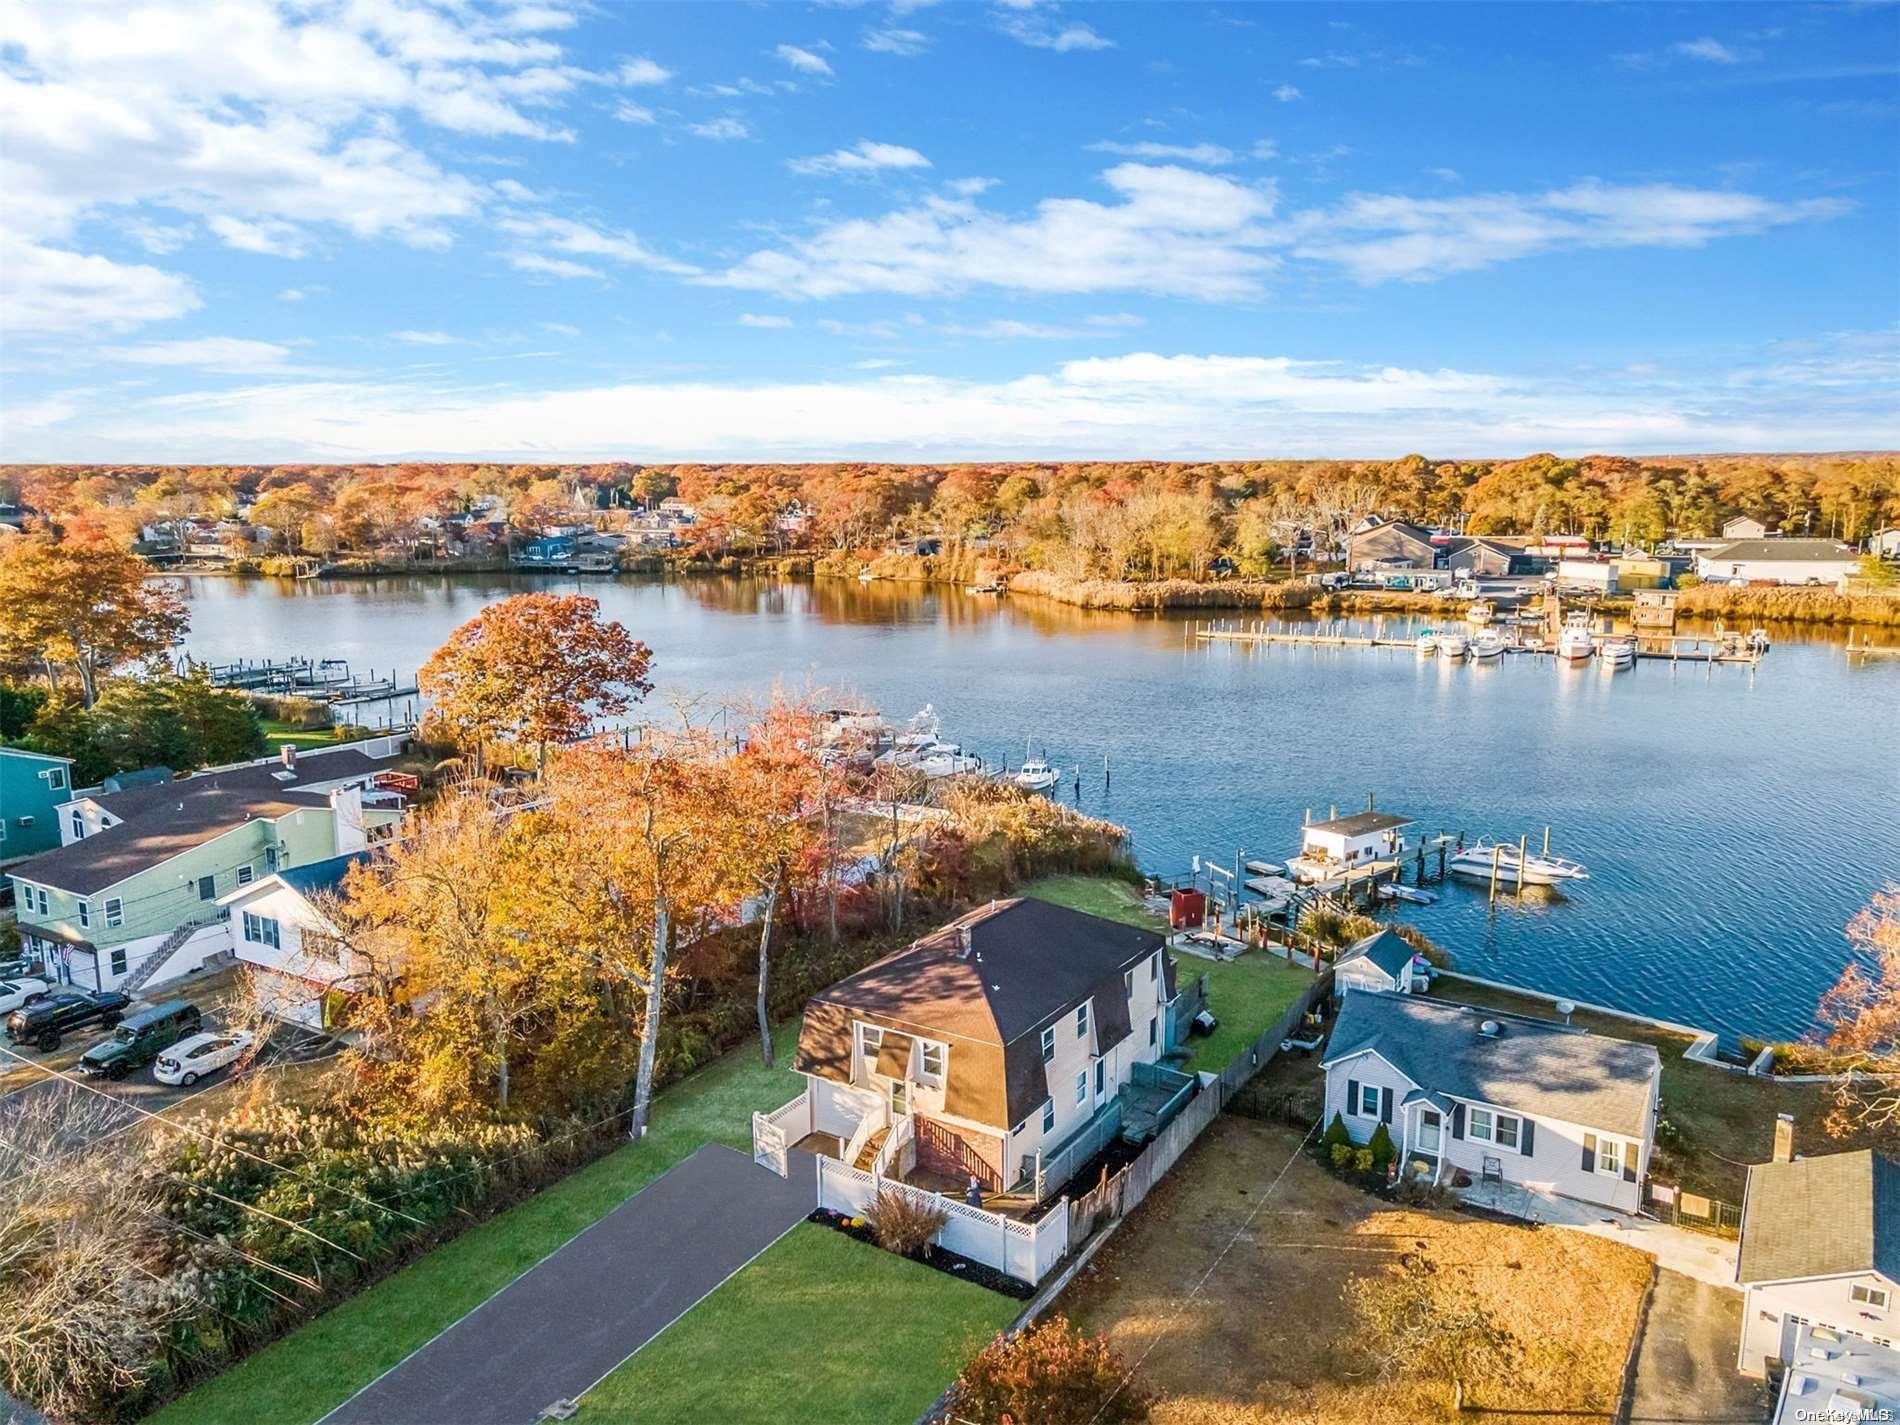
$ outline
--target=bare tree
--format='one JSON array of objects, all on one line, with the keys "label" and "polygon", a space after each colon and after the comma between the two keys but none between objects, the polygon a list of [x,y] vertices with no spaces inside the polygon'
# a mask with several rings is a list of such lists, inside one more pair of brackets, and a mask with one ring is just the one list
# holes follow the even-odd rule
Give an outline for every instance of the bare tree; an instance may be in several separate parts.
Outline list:
[{"label": "bare tree", "polygon": [[1846,1076],[1834,1086],[1834,1104],[1824,1126],[1838,1137],[1870,1132],[1883,1137],[1900,1138],[1900,884],[1890,884],[1847,924],[1846,935],[1857,953],[1834,986],[1819,1003],[1818,1018],[1828,1029],[1827,1046],[1840,1056]]}]

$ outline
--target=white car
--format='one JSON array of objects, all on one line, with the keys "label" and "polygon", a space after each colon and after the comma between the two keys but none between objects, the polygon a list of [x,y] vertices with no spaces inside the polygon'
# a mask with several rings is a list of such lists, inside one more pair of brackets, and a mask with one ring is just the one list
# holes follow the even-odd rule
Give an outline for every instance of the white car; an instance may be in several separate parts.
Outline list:
[{"label": "white car", "polygon": [[0,980],[0,1016],[22,1007],[49,993],[51,986],[46,982],[36,978]]},{"label": "white car", "polygon": [[248,1051],[255,1037],[250,1031],[239,1031],[198,1033],[180,1041],[162,1052],[153,1067],[154,1078],[160,1083],[189,1086],[240,1058]]}]

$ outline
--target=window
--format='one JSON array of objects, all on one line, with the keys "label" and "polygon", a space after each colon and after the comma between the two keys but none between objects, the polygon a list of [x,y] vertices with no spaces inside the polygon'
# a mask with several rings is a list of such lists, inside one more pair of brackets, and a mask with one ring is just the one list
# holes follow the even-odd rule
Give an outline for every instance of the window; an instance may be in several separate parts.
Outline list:
[{"label": "window", "polygon": [[1850,1297],[1853,1302],[1884,1310],[1889,1304],[1889,1293],[1884,1289],[1860,1285],[1853,1285],[1850,1290]]},{"label": "window", "polygon": [[944,1073],[945,1045],[923,1041],[921,1045],[921,1077],[932,1084],[941,1083]]},{"label": "window", "polygon": [[1053,1131],[1055,1123],[1055,1109],[1052,1097],[1044,1102],[1042,1113],[1042,1132],[1046,1134]]},{"label": "window", "polygon": [[1158,1044],[1158,1016],[1151,1016],[1148,1027],[1148,1042],[1151,1047]]},{"label": "window", "polygon": [[1495,1141],[1497,1146],[1514,1149],[1518,1146],[1520,1126],[1520,1121],[1509,1115],[1499,1114],[1495,1124]]},{"label": "window", "polygon": [[882,1032],[880,1027],[871,1025],[859,1025],[860,1047],[864,1072],[869,1073],[874,1066],[880,1049]]},{"label": "window", "polygon": [[1149,962],[1149,978],[1152,983],[1159,979],[1162,956],[1161,952],[1157,951],[1151,958]]},{"label": "window", "polygon": [[80,927],[85,928],[90,927],[90,901],[82,899],[77,902],[78,920]]},{"label": "window", "polygon": [[202,901],[214,900],[216,896],[215,875],[206,875],[197,878],[197,884],[198,898]]},{"label": "window", "polygon": [[59,790],[66,788],[66,771],[62,768],[54,768],[46,771],[44,775],[50,789]]},{"label": "window", "polygon": [[1622,1171],[1622,1156],[1625,1145],[1617,1140],[1599,1138],[1597,1142],[1595,1170],[1599,1175],[1620,1176]]},{"label": "window", "polygon": [[83,839],[85,832],[85,824],[82,812],[75,807],[70,813],[70,822],[73,840]]},{"label": "window", "polygon": [[115,977],[125,975],[127,968],[127,953],[122,947],[110,951],[110,973]]},{"label": "window", "polygon": [[1377,1084],[1363,1083],[1358,1086],[1359,1102],[1352,1108],[1357,1116],[1378,1118],[1380,1114],[1380,1089]]},{"label": "window", "polygon": [[1132,1000],[1134,989],[1134,971],[1130,969],[1124,972],[1124,997]]},{"label": "window", "polygon": [[1076,1009],[1075,1024],[1076,1033],[1079,1038],[1086,1038],[1089,1030],[1089,1002],[1085,1002]]},{"label": "window", "polygon": [[274,949],[280,948],[280,925],[276,919],[257,915],[250,912],[244,912],[242,918],[244,939],[251,943],[265,945]]},{"label": "window", "polygon": [[1466,1129],[1466,1137],[1476,1141],[1490,1143],[1517,1151],[1524,1137],[1522,1119],[1516,1115],[1474,1107],[1469,1110]]},{"label": "window", "polygon": [[1054,1026],[1048,1026],[1041,1033],[1041,1057],[1043,1062],[1047,1063],[1053,1059],[1055,1046],[1055,1031]]},{"label": "window", "polygon": [[266,847],[265,856],[267,870],[274,872],[278,869],[278,852],[275,846]]},{"label": "window", "polygon": [[119,927],[123,921],[123,902],[121,898],[114,897],[106,900],[104,904],[105,919],[108,927]]},{"label": "window", "polygon": [[252,883],[254,876],[253,868],[247,864],[239,867],[236,874],[236,881],[239,886],[247,885]]},{"label": "window", "polygon": [[1087,1082],[1088,1076],[1086,1070],[1077,1074],[1075,1084],[1075,1103],[1080,1104],[1085,1103],[1087,1096]]}]

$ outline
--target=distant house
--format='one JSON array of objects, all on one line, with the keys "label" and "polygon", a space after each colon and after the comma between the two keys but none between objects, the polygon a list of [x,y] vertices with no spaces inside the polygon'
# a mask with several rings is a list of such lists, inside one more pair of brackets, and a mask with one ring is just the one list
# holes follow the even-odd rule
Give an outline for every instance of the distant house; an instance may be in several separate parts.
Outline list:
[{"label": "distant house", "polygon": [[14,861],[57,847],[60,843],[58,808],[71,798],[70,771],[73,759],[0,745],[0,862]]},{"label": "distant house", "polygon": [[1748,516],[1736,516],[1725,521],[1722,526],[1721,535],[1726,540],[1733,541],[1762,539],[1774,533],[1764,522]]},{"label": "distant house", "polygon": [[1401,855],[1407,847],[1403,829],[1413,823],[1411,818],[1373,810],[1309,824],[1303,828],[1301,854],[1289,867],[1300,880],[1319,881]]},{"label": "distant house", "polygon": [[1439,551],[1429,530],[1406,521],[1380,520],[1376,522],[1365,521],[1348,536],[1347,565],[1352,572],[1371,565],[1404,566],[1431,569],[1437,566]]},{"label": "distant house", "polygon": [[1410,995],[1347,989],[1323,1063],[1326,1079],[1325,1120],[1339,1114],[1354,1142],[1365,1143],[1383,1123],[1406,1162],[1424,1161],[1434,1182],[1457,1170],[1632,1212],[1640,1206],[1653,1140],[1662,1064],[1654,1046],[1578,1031],[1567,1026]]},{"label": "distant house", "polygon": [[333,1029],[343,1004],[359,986],[358,977],[369,967],[353,962],[349,952],[338,944],[337,929],[318,906],[317,898],[340,887],[352,867],[369,861],[366,849],[299,866],[288,867],[228,893],[218,901],[230,918],[234,955],[252,968],[260,1003],[275,1016],[311,1029]]},{"label": "distant house", "polygon": [[1891,1348],[1900,1337],[1900,1162],[1866,1150],[1795,1159],[1792,1155],[1792,1120],[1784,1116],[1778,1123],[1774,1161],[1750,1167],[1744,1198],[1736,1281],[1744,1291],[1743,1327],[1737,1369],[1750,1376],[1763,1375],[1769,1358],[1792,1362],[1799,1328],[1819,1327]]},{"label": "distant house", "polygon": [[1868,548],[1870,553],[1885,559],[1900,559],[1900,526],[1890,526],[1875,532],[1870,538]]},{"label": "distant house", "polygon": [[1165,1052],[1172,971],[1159,934],[1032,899],[993,902],[827,988],[808,1002],[794,1068],[807,1079],[813,1131],[872,1146],[906,1117],[915,1142],[915,1169],[961,1184],[973,1175],[991,1191],[1034,1179],[1038,1166],[1116,1108],[1118,1095]]},{"label": "distant house", "polygon": [[1558,562],[1555,573],[1557,586],[1561,589],[1573,589],[1609,594],[1619,591],[1619,565],[1612,561],[1580,557],[1563,559]]},{"label": "distant house", "polygon": [[1703,580],[1738,583],[1767,583],[1787,585],[1839,585],[1859,570],[1858,556],[1831,540],[1812,539],[1764,538],[1734,542],[1698,555],[1696,572]]},{"label": "distant house", "polygon": [[1353,943],[1337,958],[1334,985],[1335,997],[1342,996],[1348,988],[1377,992],[1410,993],[1413,987],[1414,948],[1391,929],[1383,929]]},{"label": "distant house", "polygon": [[14,884],[20,933],[27,952],[46,961],[58,981],[88,988],[133,990],[183,975],[233,947],[221,896],[280,870],[361,849],[387,834],[402,815],[402,796],[373,786],[401,747],[401,738],[381,738],[351,745],[305,751],[209,771],[179,780],[78,795],[59,807],[61,845],[6,870]]},{"label": "distant house", "polygon": [[1473,537],[1458,536],[1445,541],[1442,547],[1443,566],[1461,575],[1477,578],[1498,578],[1527,575],[1537,572],[1543,562],[1528,553],[1528,540],[1491,536]]}]

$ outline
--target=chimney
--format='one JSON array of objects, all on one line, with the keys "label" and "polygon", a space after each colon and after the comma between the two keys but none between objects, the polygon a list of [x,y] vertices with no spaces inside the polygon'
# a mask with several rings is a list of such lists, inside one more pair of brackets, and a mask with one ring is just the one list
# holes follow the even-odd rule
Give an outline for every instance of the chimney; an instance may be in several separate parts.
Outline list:
[{"label": "chimney", "polygon": [[1772,1161],[1780,1163],[1793,1161],[1793,1147],[1794,1119],[1791,1113],[1779,1113],[1776,1118]]},{"label": "chimney", "polygon": [[294,772],[296,768],[297,754],[296,746],[292,743],[287,742],[280,748],[280,756],[283,767],[289,771]]},{"label": "chimney", "polygon": [[967,925],[959,925],[958,932],[960,947],[960,957],[968,959],[972,951],[973,944],[971,928]]}]

